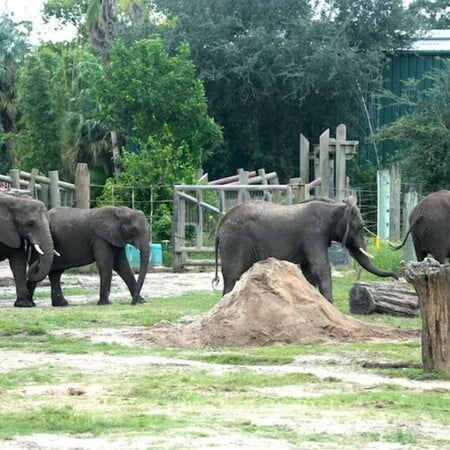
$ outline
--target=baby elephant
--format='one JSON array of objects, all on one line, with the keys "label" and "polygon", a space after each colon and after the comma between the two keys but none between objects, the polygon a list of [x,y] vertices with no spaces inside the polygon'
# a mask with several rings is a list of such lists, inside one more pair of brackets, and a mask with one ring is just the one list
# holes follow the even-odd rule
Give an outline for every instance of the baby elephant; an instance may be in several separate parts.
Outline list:
[{"label": "baby elephant", "polygon": [[[60,255],[55,257],[49,274],[51,285],[51,297],[53,306],[65,306],[69,304],[63,295],[60,280],[63,272],[68,268],[81,266],[96,262],[100,278],[100,296],[98,304],[108,304],[113,268],[125,282],[132,296],[132,304],[140,303],[144,301],[140,294],[148,268],[150,252],[149,237],[149,226],[147,220],[142,212],[125,207],[106,206],[92,209],[82,209],[66,207],[53,208],[49,211],[50,223],[50,228],[53,238],[55,251]],[[134,245],[140,252],[140,266],[137,282],[127,259],[125,248],[127,243]],[[36,283],[29,282],[29,292],[32,299]]]}]

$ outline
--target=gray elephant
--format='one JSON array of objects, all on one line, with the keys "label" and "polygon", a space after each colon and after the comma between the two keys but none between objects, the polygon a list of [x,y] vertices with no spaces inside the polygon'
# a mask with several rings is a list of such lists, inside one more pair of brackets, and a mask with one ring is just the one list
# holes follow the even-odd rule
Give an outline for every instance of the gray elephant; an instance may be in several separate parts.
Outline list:
[{"label": "gray elephant", "polygon": [[218,281],[217,268],[219,251],[220,253],[224,286],[223,295],[232,290],[236,282],[255,262],[271,257],[292,262],[300,265],[303,273],[311,284],[318,287],[323,296],[332,302],[331,270],[328,255],[328,248],[334,240],[342,243],[363,268],[378,276],[397,278],[397,273],[390,271],[385,271],[375,266],[370,260],[371,255],[367,253],[364,235],[363,221],[359,210],[353,201],[337,202],[324,199],[313,199],[294,205],[280,205],[262,201],[244,203],[231,208],[221,219],[217,227],[215,245],[216,271],[214,282]]},{"label": "gray elephant", "polygon": [[[132,304],[140,303],[144,301],[140,294],[147,272],[150,254],[149,235],[149,227],[148,222],[143,212],[125,207],[106,206],[92,209],[81,209],[66,207],[53,208],[49,211],[51,231],[55,245],[55,249],[60,255],[55,258],[49,274],[51,285],[51,297],[53,306],[67,306],[68,302],[63,295],[61,287],[61,275],[68,268],[81,266],[96,262],[100,278],[100,292],[98,304],[108,304],[113,268],[125,282],[132,296]],[[127,243],[134,245],[140,252],[140,264],[137,281],[134,275],[126,256],[125,247]],[[29,282],[29,288],[31,299],[37,283]]]},{"label": "gray elephant", "polygon": [[442,190],[428,195],[419,202],[412,211],[409,217],[409,228],[402,243],[391,249],[398,250],[404,246],[409,234],[411,234],[416,255],[418,261],[422,261],[430,253],[441,264],[445,264],[446,258],[450,258],[450,190]]},{"label": "gray elephant", "polygon": [[[54,255],[54,247],[49,224],[48,213],[43,202],[27,197],[21,197],[0,193],[0,261],[8,258],[16,287],[16,300],[14,306],[21,307],[30,307],[35,306],[33,301],[28,299],[27,278],[37,283],[46,277],[51,267]],[[33,246],[39,259],[39,265],[32,268],[27,272],[27,246]]]}]

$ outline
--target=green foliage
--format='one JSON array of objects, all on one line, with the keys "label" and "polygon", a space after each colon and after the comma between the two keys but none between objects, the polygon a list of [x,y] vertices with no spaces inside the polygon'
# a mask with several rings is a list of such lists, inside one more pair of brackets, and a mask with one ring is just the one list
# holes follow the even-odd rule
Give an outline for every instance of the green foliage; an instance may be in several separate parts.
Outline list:
[{"label": "green foliage", "polygon": [[[99,99],[103,109],[102,114],[110,119],[113,128],[126,130],[133,145],[152,145],[156,141],[160,141],[164,144],[169,138],[188,167],[200,168],[205,157],[221,140],[220,130],[207,114],[207,105],[202,83],[195,78],[195,70],[191,61],[188,46],[182,45],[174,56],[169,56],[160,39],[136,41],[131,47],[127,47],[120,41],[115,41],[110,64],[106,67],[105,82],[100,86]],[[150,136],[152,141],[148,143]]]},{"label": "green foliage", "polygon": [[406,82],[401,97],[384,91],[383,95],[391,100],[393,105],[404,108],[406,113],[395,121],[385,126],[374,135],[375,139],[384,140],[388,139],[397,141],[399,148],[395,157],[399,162],[401,167],[403,180],[420,186],[424,194],[447,188],[450,184],[450,153],[448,149],[448,135],[450,127],[450,65],[449,61],[443,61],[444,67],[427,73],[424,78],[432,84],[427,88],[423,88],[424,79],[416,80],[410,80]]},{"label": "green foliage", "polygon": [[[277,171],[282,180],[298,175],[297,170],[299,132],[315,140],[327,128],[345,122],[355,139],[360,137],[354,134],[367,127],[364,117],[362,99],[366,101],[374,87],[378,85],[380,71],[385,62],[386,51],[408,42],[415,29],[409,15],[398,2],[391,0],[365,2],[361,0],[321,2],[313,12],[309,1],[204,0],[193,3],[189,0],[162,0],[155,3],[167,16],[160,33],[173,49],[182,41],[189,41],[198,74],[204,81],[211,114],[224,128],[226,147],[217,151],[205,167],[212,177],[232,173],[239,167],[251,169],[262,167]],[[312,15],[323,7],[323,14]]]},{"label": "green foliage", "polygon": [[413,0],[409,5],[408,9],[412,12],[426,23],[430,29],[448,29],[450,26],[450,21],[449,0]]},{"label": "green foliage", "polygon": [[29,45],[27,41],[30,28],[30,23],[26,22],[15,22],[12,17],[3,13],[0,17],[0,173],[4,173],[14,165],[17,161],[13,151],[14,141],[14,137],[13,133],[17,131],[18,123],[16,99],[16,94],[17,72],[25,57],[29,50]]},{"label": "green foliage", "polygon": [[64,77],[60,58],[58,54],[50,48],[42,47],[28,57],[19,75],[18,90],[18,103],[21,113],[21,129],[16,138],[17,144],[17,151],[22,169],[29,170],[36,167],[43,171],[54,170],[60,168],[60,141],[59,141],[63,112],[61,99],[63,95],[63,83]]}]

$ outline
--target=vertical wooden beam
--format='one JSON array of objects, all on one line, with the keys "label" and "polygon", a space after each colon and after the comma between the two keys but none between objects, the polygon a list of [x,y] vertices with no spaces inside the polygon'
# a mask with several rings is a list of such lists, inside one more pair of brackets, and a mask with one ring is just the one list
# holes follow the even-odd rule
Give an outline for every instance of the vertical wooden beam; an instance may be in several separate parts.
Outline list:
[{"label": "vertical wooden beam", "polygon": [[30,180],[29,180],[27,189],[29,190],[33,198],[38,198],[37,192],[35,192],[36,180],[37,175],[38,177],[39,171],[39,170],[35,168],[33,168],[31,172]]},{"label": "vertical wooden beam", "polygon": [[[239,184],[242,185],[248,185],[249,179],[249,171],[246,171],[242,169],[239,169],[238,173],[239,177]],[[239,195],[238,202],[241,203],[248,201],[249,195],[247,190],[245,189],[239,189]]]},{"label": "vertical wooden beam", "polygon": [[[418,202],[418,193],[413,185],[406,185],[405,189],[403,205],[403,210],[402,235],[405,236],[409,228],[409,217],[412,211]],[[407,240],[403,249],[403,256],[405,261],[417,261],[416,255],[411,236],[409,236]]]},{"label": "vertical wooden beam", "polygon": [[319,162],[319,166],[321,181],[321,189],[320,187],[321,196],[326,197],[330,197],[330,169],[329,152],[330,130],[328,129],[321,134],[319,146],[320,146]]},{"label": "vertical wooden beam", "polygon": [[299,170],[299,175],[306,184],[310,181],[309,167],[310,163],[310,143],[308,139],[302,134],[300,134],[300,141],[299,145],[300,149],[299,161],[300,165]]},{"label": "vertical wooden beam", "polygon": [[78,163],[76,167],[75,178],[75,205],[77,208],[90,209],[90,175],[87,163]]},{"label": "vertical wooden beam", "polygon": [[59,175],[57,170],[52,170],[54,171],[49,171],[50,187],[50,204],[51,208],[57,207],[61,206],[61,197],[59,187]]},{"label": "vertical wooden beam", "polygon": [[384,169],[377,172],[377,195],[378,199],[377,204],[377,236],[383,239],[389,239],[389,215],[390,195],[390,191],[389,170]]},{"label": "vertical wooden beam", "polygon": [[337,127],[336,134],[335,166],[336,180],[336,200],[340,201],[343,200],[346,195],[346,148],[345,144],[346,140],[346,125],[341,124]]},{"label": "vertical wooden beam", "polygon": [[21,188],[20,183],[20,171],[17,169],[10,169],[9,174],[9,175],[11,179],[11,184],[12,188],[16,189],[20,189]]},{"label": "vertical wooden beam", "polygon": [[201,206],[201,204],[203,200],[203,192],[199,189],[197,190],[196,191],[197,209],[196,226],[196,246],[199,250],[202,247],[203,243],[203,209]]},{"label": "vertical wooden beam", "polygon": [[396,163],[391,166],[390,171],[390,202],[389,239],[395,241],[400,239],[400,229],[401,195],[401,176],[400,167],[398,163]]},{"label": "vertical wooden beam", "polygon": [[173,262],[173,272],[179,272],[183,269],[184,263],[183,253],[181,248],[185,241],[185,202],[177,194],[177,189],[175,186],[174,193],[173,222],[174,230]]}]

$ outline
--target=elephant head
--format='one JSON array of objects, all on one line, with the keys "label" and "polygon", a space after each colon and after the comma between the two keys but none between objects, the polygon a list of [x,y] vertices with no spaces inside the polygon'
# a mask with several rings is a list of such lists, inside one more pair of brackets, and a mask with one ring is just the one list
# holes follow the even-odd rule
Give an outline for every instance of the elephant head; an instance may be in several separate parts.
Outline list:
[{"label": "elephant head", "polygon": [[140,253],[140,266],[135,291],[133,294],[133,301],[137,301],[144,282],[148,267],[150,254],[149,235],[149,227],[148,222],[143,212],[138,210],[134,210],[127,207],[103,207],[98,209],[98,216],[93,220],[91,224],[95,233],[101,236],[114,246],[119,247],[124,247],[127,243],[132,245],[137,248]]},{"label": "elephant head", "polygon": [[28,274],[29,279],[35,282],[39,282],[47,276],[52,265],[54,252],[53,242],[50,230],[48,214],[44,204],[40,201],[25,197],[15,197],[10,195],[2,194],[0,197],[0,242],[8,247],[17,249],[22,246],[31,245],[36,250],[39,255],[39,263],[31,267]]},{"label": "elephant head", "polygon": [[386,271],[374,265],[371,260],[373,256],[367,252],[366,243],[364,236],[364,223],[360,212],[353,197],[351,197],[344,200],[345,205],[342,217],[337,224],[336,233],[332,240],[340,242],[348,249],[350,253],[364,269],[378,276],[385,277],[391,277],[398,279],[397,273],[390,271]]}]

